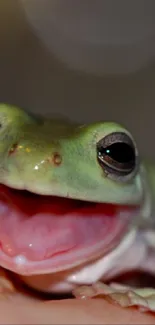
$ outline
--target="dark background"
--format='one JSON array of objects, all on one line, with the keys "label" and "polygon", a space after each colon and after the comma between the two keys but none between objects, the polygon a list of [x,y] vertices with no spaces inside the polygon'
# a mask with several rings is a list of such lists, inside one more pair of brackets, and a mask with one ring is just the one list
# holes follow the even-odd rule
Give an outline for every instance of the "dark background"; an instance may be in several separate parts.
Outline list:
[{"label": "dark background", "polygon": [[69,70],[53,56],[47,50],[34,34],[27,22],[23,11],[19,4],[18,0],[0,0],[0,101],[18,105],[36,112],[62,114],[76,120],[81,121],[113,120],[125,124],[134,135],[138,143],[142,153],[150,157],[155,157],[154,143],[155,139],[155,65],[149,65],[144,69],[134,74],[114,78],[110,77],[97,77],[74,72]]}]

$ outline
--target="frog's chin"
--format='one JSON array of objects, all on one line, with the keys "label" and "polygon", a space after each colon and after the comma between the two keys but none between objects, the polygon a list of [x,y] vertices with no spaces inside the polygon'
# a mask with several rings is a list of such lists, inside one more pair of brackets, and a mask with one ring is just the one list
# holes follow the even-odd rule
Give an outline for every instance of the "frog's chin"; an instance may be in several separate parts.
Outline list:
[{"label": "frog's chin", "polygon": [[0,191],[0,242],[1,246],[0,253],[0,265],[17,273],[24,275],[51,273],[69,269],[105,254],[110,250],[117,245],[127,231],[133,219],[137,214],[140,209],[136,206],[125,206],[101,203],[94,203],[51,196],[42,196],[33,194],[26,191],[14,190],[2,185]]}]

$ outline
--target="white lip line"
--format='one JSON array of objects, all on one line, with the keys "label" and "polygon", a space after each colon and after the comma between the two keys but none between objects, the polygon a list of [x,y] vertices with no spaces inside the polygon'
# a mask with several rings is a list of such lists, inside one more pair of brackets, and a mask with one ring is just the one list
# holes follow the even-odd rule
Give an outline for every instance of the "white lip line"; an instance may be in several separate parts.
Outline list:
[{"label": "white lip line", "polygon": [[[125,227],[127,228],[135,212],[131,211],[127,214],[127,218],[123,224],[121,217],[118,223],[114,230],[113,234],[107,238],[108,240],[94,245],[92,250],[89,249],[89,255],[88,252],[88,247],[77,249],[77,251],[73,253],[69,252],[62,254],[61,259],[61,263],[56,260],[60,259],[59,254],[46,260],[35,262],[26,259],[24,256],[20,255],[13,258],[8,256],[2,251],[0,251],[0,258],[2,261],[1,266],[6,268],[21,275],[28,275],[49,273],[53,273],[75,267],[76,266],[98,257],[101,256],[101,249],[102,250],[102,254],[106,254],[113,246],[118,244],[118,236],[120,240],[121,235],[126,233]],[[75,263],[69,263],[64,265],[64,260],[66,259],[66,255],[68,255],[70,259],[74,259],[70,256],[74,254]],[[53,267],[50,265],[54,263]],[[99,253],[93,253],[97,251]],[[40,268],[38,267],[40,264]],[[44,264],[44,268],[42,267]],[[63,259],[63,264],[62,262]],[[52,259],[52,263],[51,262]]]}]

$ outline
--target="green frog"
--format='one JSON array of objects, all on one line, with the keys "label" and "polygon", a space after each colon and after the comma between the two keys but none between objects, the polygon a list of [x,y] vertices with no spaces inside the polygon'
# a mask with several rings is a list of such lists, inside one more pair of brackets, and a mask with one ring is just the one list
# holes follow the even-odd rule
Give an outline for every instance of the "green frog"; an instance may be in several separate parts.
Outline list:
[{"label": "green frog", "polygon": [[131,270],[145,271],[155,275],[155,240],[154,231],[153,204],[155,193],[155,168],[153,164],[141,159],[135,140],[128,130],[119,124],[112,122],[102,122],[80,125],[67,120],[47,118],[33,114],[17,107],[5,104],[0,104],[0,232],[0,263],[1,267],[11,271],[19,277],[30,287],[44,292],[59,293],[73,292],[75,296],[89,299],[95,296],[109,296],[123,306],[136,305],[144,310],[155,311],[155,298],[154,289],[138,289],[111,283],[114,277]]}]

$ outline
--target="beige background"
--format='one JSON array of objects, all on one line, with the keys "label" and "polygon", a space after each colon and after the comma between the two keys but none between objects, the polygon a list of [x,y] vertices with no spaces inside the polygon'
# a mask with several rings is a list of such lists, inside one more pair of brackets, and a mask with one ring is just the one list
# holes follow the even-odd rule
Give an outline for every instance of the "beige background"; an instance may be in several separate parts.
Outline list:
[{"label": "beige background", "polygon": [[26,20],[24,13],[17,0],[0,0],[0,101],[3,101],[19,105],[37,112],[62,114],[80,121],[107,120],[113,120],[125,124],[133,133],[137,140],[140,148],[143,153],[151,157],[155,156],[154,144],[155,124],[155,64],[150,65],[143,70],[135,74],[124,77],[106,78],[96,77],[79,74],[69,70],[48,52],[33,33]]}]

